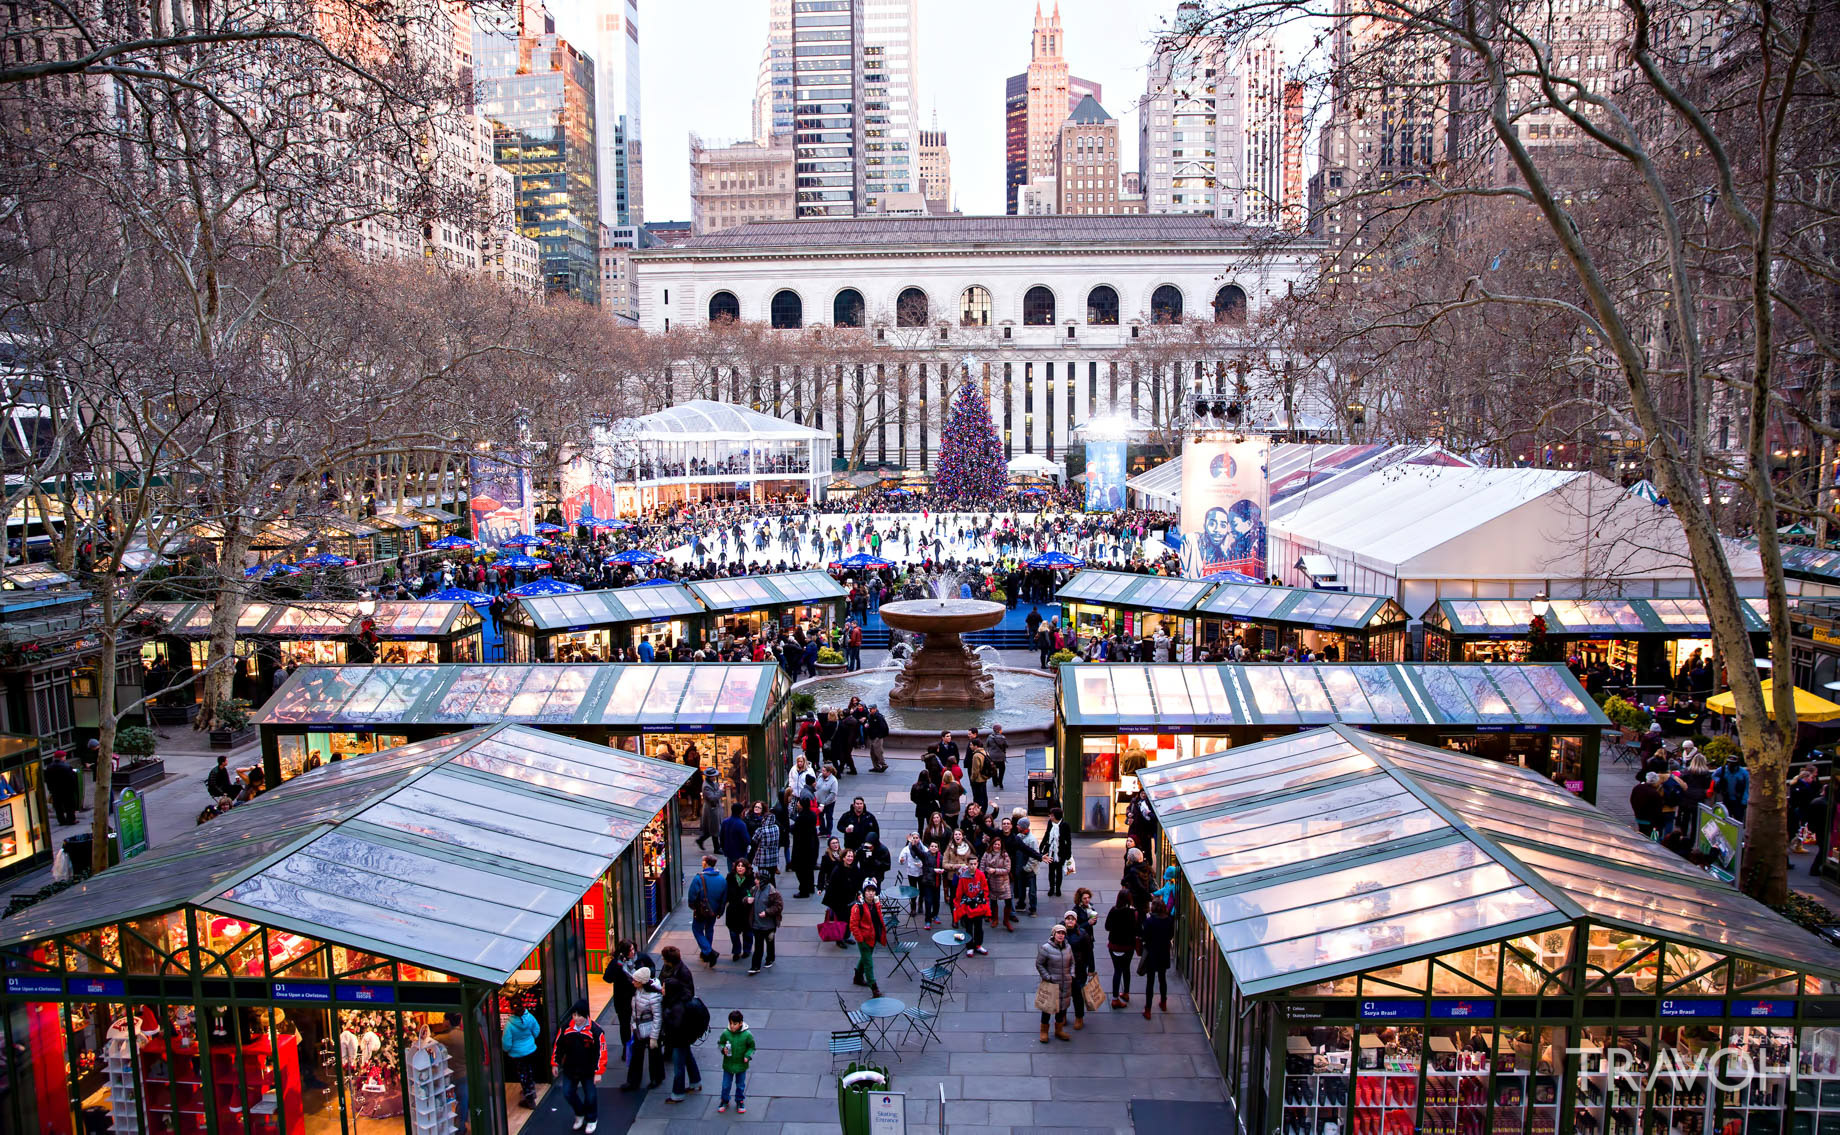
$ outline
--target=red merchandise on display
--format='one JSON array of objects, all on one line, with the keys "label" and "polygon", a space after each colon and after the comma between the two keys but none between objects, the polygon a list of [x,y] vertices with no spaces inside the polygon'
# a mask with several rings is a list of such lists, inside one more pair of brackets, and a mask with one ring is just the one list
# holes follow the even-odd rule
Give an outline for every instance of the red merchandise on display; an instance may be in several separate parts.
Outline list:
[{"label": "red merchandise on display", "polygon": [[140,1050],[144,1102],[152,1132],[172,1132],[176,1135],[203,1135],[207,1104],[215,1108],[219,1130],[242,1130],[244,1099],[238,1080],[247,1085],[250,1129],[256,1135],[276,1135],[303,1130],[304,1112],[298,1057],[298,1035],[277,1036],[272,1063],[269,1042],[260,1039],[238,1049],[213,1046],[211,1057],[212,1098],[207,1102],[196,1041],[181,1041],[169,1047],[163,1038],[150,1038]]},{"label": "red merchandise on display", "polygon": [[72,1135],[69,1079],[63,1029],[59,1020],[60,1007],[55,1003],[35,1002],[27,1005],[28,1025],[27,1032],[33,1078],[39,1104],[38,1112],[44,1127],[43,1135]]}]

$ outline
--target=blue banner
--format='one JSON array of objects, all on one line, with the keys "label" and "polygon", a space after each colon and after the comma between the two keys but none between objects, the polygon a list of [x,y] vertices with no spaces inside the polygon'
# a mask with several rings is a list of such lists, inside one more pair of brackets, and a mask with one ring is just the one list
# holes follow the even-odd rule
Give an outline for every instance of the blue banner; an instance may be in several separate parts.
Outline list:
[{"label": "blue banner", "polygon": [[1364,1019],[1417,1019],[1422,1017],[1424,1009],[1424,1001],[1416,999],[1363,1000],[1360,1005],[1360,1017]]},{"label": "blue banner", "polygon": [[331,999],[330,984],[322,982],[277,981],[273,983],[272,992],[274,1001],[303,1002],[323,1002]]},{"label": "blue banner", "polygon": [[1430,1017],[1438,1019],[1484,1019],[1493,1018],[1495,1014],[1495,1006],[1492,1001],[1465,999],[1433,999],[1430,1004]]},{"label": "blue banner", "polygon": [[1723,1001],[1715,999],[1665,999],[1661,1001],[1659,1015],[1664,1018],[1716,1018],[1724,1015],[1725,1006]]},{"label": "blue banner", "polygon": [[7,976],[5,987],[6,991],[9,995],[61,997],[63,991],[63,982],[57,977]]},{"label": "blue banner", "polygon": [[336,998],[342,1002],[375,1003],[392,1003],[395,999],[393,986],[388,985],[339,985]]},{"label": "blue banner", "polygon": [[1127,448],[1126,441],[1092,441],[1086,443],[1086,494],[1085,509],[1089,512],[1104,512],[1123,511],[1126,506],[1125,476]]},{"label": "blue banner", "polygon": [[1730,1004],[1730,1016],[1737,1018],[1746,1017],[1787,1018],[1794,1017],[1796,1010],[1796,1002],[1792,1000],[1733,1000]]},{"label": "blue banner", "polygon": [[68,992],[73,996],[112,998],[118,998],[125,995],[125,983],[123,979],[117,978],[89,977],[73,977],[68,980]]}]

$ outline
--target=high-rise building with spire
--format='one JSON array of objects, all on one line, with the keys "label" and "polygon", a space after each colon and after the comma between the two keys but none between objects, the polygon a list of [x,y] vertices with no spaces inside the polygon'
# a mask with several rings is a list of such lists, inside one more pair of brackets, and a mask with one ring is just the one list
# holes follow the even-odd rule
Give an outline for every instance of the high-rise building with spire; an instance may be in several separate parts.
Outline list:
[{"label": "high-rise building with spire", "polygon": [[949,206],[951,199],[951,162],[946,131],[938,129],[937,114],[935,110],[931,129],[920,131],[918,152],[920,177],[925,198],[930,203],[939,203]]},{"label": "high-rise building with spire", "polygon": [[1007,79],[1005,102],[1006,210],[1012,215],[1018,212],[1019,188],[1030,181],[1056,177],[1055,152],[1062,126],[1086,96],[1102,101],[1101,84],[1072,76],[1064,54],[1064,34],[1057,0],[1049,16],[1044,17],[1038,0],[1031,42],[1031,61],[1025,73]]}]

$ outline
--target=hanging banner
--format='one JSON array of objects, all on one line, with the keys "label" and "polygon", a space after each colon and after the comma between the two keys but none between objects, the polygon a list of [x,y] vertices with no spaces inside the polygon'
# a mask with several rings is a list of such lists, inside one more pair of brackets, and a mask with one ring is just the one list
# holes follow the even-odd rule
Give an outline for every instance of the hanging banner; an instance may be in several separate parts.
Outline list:
[{"label": "hanging banner", "polygon": [[494,546],[514,536],[534,534],[528,469],[488,457],[477,456],[469,459],[471,494],[469,508],[473,539]]},{"label": "hanging banner", "polygon": [[573,526],[597,519],[611,519],[614,514],[612,487],[608,479],[596,469],[596,462],[587,455],[577,454],[562,466],[560,473],[560,509],[566,525]]},{"label": "hanging banner", "polygon": [[1109,441],[1092,441],[1086,443],[1086,497],[1085,510],[1089,512],[1110,512],[1123,510],[1126,506],[1125,476],[1127,443],[1122,440]]},{"label": "hanging banner", "polygon": [[1189,578],[1206,578],[1235,572],[1263,581],[1266,577],[1266,514],[1269,496],[1268,460],[1269,438],[1257,436],[1234,440],[1191,440],[1185,443],[1182,468],[1181,557],[1182,574]]}]

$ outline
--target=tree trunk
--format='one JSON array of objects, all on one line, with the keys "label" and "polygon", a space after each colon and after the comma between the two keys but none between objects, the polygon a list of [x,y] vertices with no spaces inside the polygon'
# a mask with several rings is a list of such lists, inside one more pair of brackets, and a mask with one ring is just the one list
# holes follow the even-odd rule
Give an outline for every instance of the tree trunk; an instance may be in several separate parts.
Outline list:
[{"label": "tree trunk", "polygon": [[193,728],[202,731],[216,728],[218,707],[233,698],[233,684],[238,620],[247,598],[248,584],[240,566],[251,542],[251,535],[236,523],[225,534],[218,563],[219,578],[209,631],[206,671],[203,680],[203,699]]},{"label": "tree trunk", "polygon": [[99,873],[109,866],[112,787],[112,755],[117,729],[114,699],[117,669],[117,630],[111,614],[111,597],[105,597],[103,619],[98,634],[100,656],[97,663],[98,733],[99,747],[93,786],[91,873]]}]

